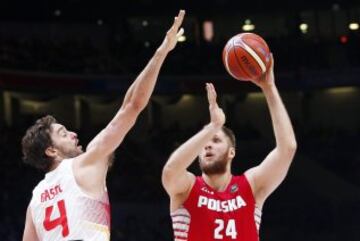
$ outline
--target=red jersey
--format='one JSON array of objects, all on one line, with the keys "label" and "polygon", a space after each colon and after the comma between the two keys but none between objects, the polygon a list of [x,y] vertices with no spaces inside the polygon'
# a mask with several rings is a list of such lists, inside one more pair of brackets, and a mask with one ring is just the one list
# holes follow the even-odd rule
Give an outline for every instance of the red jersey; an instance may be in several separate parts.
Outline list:
[{"label": "red jersey", "polygon": [[244,174],[240,176],[233,176],[231,181],[224,192],[220,192],[216,191],[206,184],[202,177],[197,177],[194,185],[189,195],[188,199],[184,202],[183,206],[171,214],[173,226],[175,241],[213,241],[217,240],[230,241],[258,241],[259,237],[258,233],[261,219],[261,211],[256,207],[254,197],[250,186]]}]

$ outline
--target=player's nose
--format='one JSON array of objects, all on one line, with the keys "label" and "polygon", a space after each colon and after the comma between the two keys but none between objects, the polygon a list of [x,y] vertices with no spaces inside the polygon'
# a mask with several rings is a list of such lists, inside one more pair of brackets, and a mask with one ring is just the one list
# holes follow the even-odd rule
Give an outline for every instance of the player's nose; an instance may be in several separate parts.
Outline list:
[{"label": "player's nose", "polygon": [[213,148],[212,147],[211,143],[208,143],[207,145],[206,143],[205,150],[209,150]]},{"label": "player's nose", "polygon": [[71,139],[76,139],[77,138],[77,134],[74,132],[70,132]]}]

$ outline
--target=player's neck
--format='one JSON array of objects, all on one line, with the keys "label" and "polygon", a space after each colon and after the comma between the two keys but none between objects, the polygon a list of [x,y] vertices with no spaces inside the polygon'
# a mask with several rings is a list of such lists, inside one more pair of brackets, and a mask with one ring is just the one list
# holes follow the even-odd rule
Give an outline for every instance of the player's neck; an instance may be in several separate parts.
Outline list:
[{"label": "player's neck", "polygon": [[54,160],[53,164],[51,166],[48,171],[49,172],[50,172],[56,169],[60,164],[62,160],[58,161],[60,160]]},{"label": "player's neck", "polygon": [[224,173],[226,174],[212,175],[207,175],[203,173],[202,176],[205,182],[211,187],[215,190],[220,192],[225,191],[226,188],[231,181],[232,177],[232,174],[229,172]]}]

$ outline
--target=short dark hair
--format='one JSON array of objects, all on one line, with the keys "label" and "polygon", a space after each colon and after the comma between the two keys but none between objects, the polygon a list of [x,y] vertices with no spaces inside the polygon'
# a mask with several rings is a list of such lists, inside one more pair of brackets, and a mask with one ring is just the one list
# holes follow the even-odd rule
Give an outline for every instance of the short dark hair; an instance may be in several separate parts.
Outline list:
[{"label": "short dark hair", "polygon": [[48,172],[53,163],[53,159],[45,154],[46,149],[53,144],[50,136],[51,130],[51,125],[58,122],[52,115],[48,115],[41,118],[36,121],[35,124],[27,129],[26,133],[22,139],[22,149],[23,159],[24,163],[28,164],[36,168],[46,172]]},{"label": "short dark hair", "polygon": [[223,126],[222,129],[223,133],[227,136],[230,141],[231,146],[235,148],[236,150],[236,138],[234,132],[229,128],[225,126]]}]

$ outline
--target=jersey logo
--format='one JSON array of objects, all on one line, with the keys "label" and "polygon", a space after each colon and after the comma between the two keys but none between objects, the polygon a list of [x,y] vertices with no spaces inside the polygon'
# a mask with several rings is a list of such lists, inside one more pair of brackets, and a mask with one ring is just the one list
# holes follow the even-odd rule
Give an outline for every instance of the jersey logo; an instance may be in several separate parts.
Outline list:
[{"label": "jersey logo", "polygon": [[224,213],[231,212],[246,206],[247,205],[243,198],[239,195],[232,199],[226,200],[219,200],[200,195],[199,195],[197,207],[201,208],[205,207],[210,210]]},{"label": "jersey logo", "polygon": [[209,190],[207,189],[209,188],[203,187],[202,186],[201,191],[205,191],[204,192],[209,194],[214,195],[214,192]]},{"label": "jersey logo", "polygon": [[230,189],[230,192],[233,193],[237,192],[239,188],[237,184],[233,184]]}]

